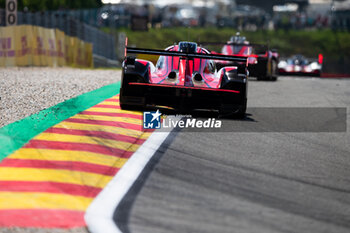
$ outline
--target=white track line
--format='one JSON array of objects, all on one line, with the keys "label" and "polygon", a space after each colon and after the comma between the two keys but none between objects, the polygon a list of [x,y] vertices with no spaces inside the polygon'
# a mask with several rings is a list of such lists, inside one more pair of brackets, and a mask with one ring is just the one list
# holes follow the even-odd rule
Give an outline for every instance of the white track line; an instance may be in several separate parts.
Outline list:
[{"label": "white track line", "polygon": [[121,231],[113,220],[113,214],[117,207],[149,161],[167,137],[171,130],[168,132],[154,132],[140,147],[131,157],[117,173],[116,175],[100,193],[94,200],[87,210],[84,217],[90,232],[95,233],[121,233]]}]

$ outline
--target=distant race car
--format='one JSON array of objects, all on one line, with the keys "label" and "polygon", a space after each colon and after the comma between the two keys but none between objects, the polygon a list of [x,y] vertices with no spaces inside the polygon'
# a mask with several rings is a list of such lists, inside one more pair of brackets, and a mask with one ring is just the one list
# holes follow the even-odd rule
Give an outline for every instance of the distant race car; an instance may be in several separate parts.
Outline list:
[{"label": "distant race car", "polygon": [[247,101],[247,71],[246,67],[229,66],[217,70],[214,60],[227,60],[233,62],[243,62],[245,65],[248,57],[216,55],[212,54],[204,48],[198,46],[193,42],[181,42],[177,45],[173,45],[163,50],[159,50],[135,48],[126,47],[126,53],[160,55],[155,67],[152,62],[135,58],[135,57],[126,56],[122,66],[122,82],[120,92],[120,105],[122,109],[137,109],[169,107],[178,111],[186,112],[194,110],[216,110],[222,115],[240,117],[244,117],[246,111]]},{"label": "distant race car", "polygon": [[295,55],[287,59],[283,60],[280,61],[278,65],[279,73],[283,75],[301,75],[316,76],[320,76],[322,71],[323,58],[323,54],[319,54],[318,60],[305,58],[303,55]]},{"label": "distant race car", "polygon": [[[236,36],[232,36],[229,41],[225,43],[215,42],[206,42],[200,43],[206,45],[215,45],[222,44],[224,45],[220,54],[225,55],[239,56],[243,56],[248,58],[248,64],[249,76],[257,77],[258,80],[271,80],[275,81],[278,77],[278,66],[279,54],[273,50],[269,50],[267,45],[257,44],[251,43],[238,33],[237,32]],[[217,67],[223,67],[229,65],[236,65],[229,61],[222,61],[217,63]]]}]

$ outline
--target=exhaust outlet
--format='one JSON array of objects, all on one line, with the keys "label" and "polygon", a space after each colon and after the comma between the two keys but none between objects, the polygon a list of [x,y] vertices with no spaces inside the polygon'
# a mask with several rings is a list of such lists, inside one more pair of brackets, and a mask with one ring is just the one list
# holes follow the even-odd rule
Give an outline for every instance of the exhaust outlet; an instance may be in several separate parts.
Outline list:
[{"label": "exhaust outlet", "polygon": [[174,78],[175,80],[177,75],[175,71],[171,71],[168,75],[168,79],[174,80]]},{"label": "exhaust outlet", "polygon": [[193,79],[198,82],[204,81],[203,80],[203,78],[201,74],[200,73],[196,73],[195,75],[194,73]]}]

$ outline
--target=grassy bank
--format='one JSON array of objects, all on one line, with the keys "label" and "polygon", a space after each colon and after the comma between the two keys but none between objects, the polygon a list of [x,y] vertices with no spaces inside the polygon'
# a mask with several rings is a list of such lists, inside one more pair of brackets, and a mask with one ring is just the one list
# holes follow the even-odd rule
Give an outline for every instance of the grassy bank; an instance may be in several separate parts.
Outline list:
[{"label": "grassy bank", "polygon": [[[241,34],[247,37],[249,41],[257,43],[269,43],[270,47],[278,50],[281,56],[287,56],[299,53],[311,58],[316,57],[320,53],[324,54],[325,60],[325,69],[331,72],[345,72],[350,73],[350,43],[350,33],[344,32],[334,32],[330,30],[312,31],[280,31],[269,31],[243,32]],[[129,39],[129,44],[145,48],[157,48],[162,49],[176,42],[185,40],[192,41],[226,41],[237,32],[232,29],[204,28],[172,28],[166,29],[151,29],[147,32],[143,32],[127,30],[119,30],[126,33]],[[218,46],[217,48],[211,48],[209,49],[220,50]]]}]

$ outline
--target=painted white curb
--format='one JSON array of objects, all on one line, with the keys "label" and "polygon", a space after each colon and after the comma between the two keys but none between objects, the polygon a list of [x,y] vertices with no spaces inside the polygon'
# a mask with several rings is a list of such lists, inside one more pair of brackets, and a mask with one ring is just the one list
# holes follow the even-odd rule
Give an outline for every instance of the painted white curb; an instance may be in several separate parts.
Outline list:
[{"label": "painted white curb", "polygon": [[94,200],[87,210],[84,217],[90,232],[95,233],[121,233],[121,231],[113,220],[113,215],[116,208],[133,184],[149,161],[167,137],[170,132],[159,132],[155,131],[140,147],[131,157],[117,173],[116,175],[100,193]]}]

